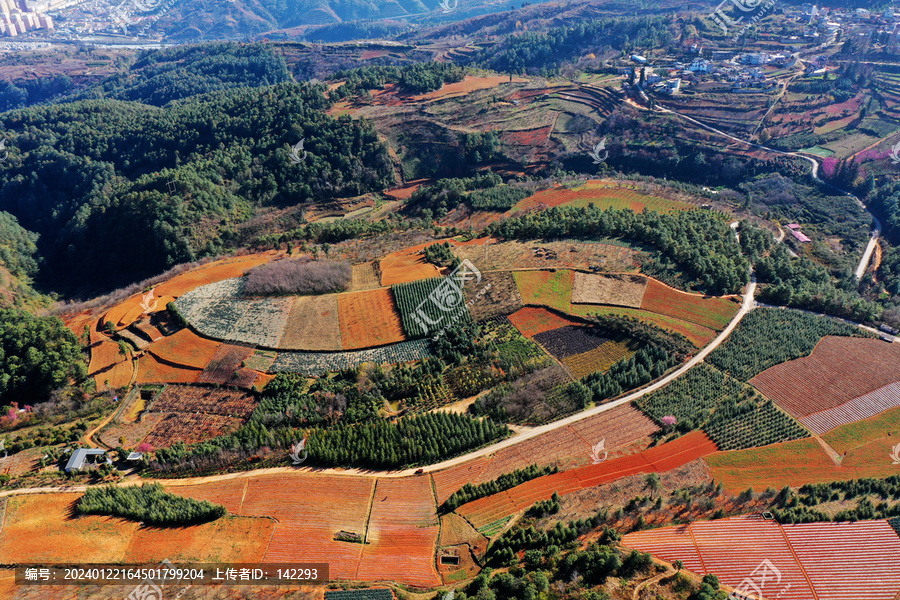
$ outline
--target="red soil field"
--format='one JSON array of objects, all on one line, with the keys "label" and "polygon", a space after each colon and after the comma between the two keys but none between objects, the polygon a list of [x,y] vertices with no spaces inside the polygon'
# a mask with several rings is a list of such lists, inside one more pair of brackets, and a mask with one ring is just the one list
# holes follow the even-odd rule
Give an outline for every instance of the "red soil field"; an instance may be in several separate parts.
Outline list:
[{"label": "red soil field", "polygon": [[[769,577],[762,590],[765,597],[783,600],[893,600],[900,585],[900,572],[896,568],[896,557],[900,549],[900,539],[886,521],[864,521],[852,523],[813,523],[785,525],[755,516],[743,516],[631,533],[623,537],[622,545],[650,553],[670,563],[680,559],[686,568],[702,575],[713,573],[729,586],[740,586],[764,561],[769,560]],[[754,580],[759,581],[759,571]]]},{"label": "red soil field", "polygon": [[556,464],[563,469],[590,463],[591,448],[601,440],[605,440],[605,447],[612,458],[643,449],[648,442],[650,435],[658,430],[657,426],[641,412],[630,405],[624,405],[501,450],[488,457],[483,457],[437,472],[433,474],[438,501],[442,503],[453,493],[467,483],[479,484],[496,479],[500,475],[535,464],[541,465]]},{"label": "red soil field", "polygon": [[151,383],[196,383],[202,371],[201,369],[196,369],[185,367],[180,367],[160,361],[151,354],[145,354],[138,359],[137,370],[136,383],[140,385]]},{"label": "red soil field", "polygon": [[375,482],[374,478],[314,474],[299,472],[295,474],[264,475],[250,478],[240,514],[251,516],[271,516],[279,520],[263,562],[311,563],[324,562],[330,563],[330,578],[335,579],[352,579],[356,577],[363,548],[362,544],[334,541],[333,535],[341,530],[364,534]]},{"label": "red soil field", "polygon": [[552,131],[552,126],[547,126],[528,130],[510,131],[503,133],[501,137],[502,142],[513,145],[526,146],[540,146],[546,144]]},{"label": "red soil field", "polygon": [[696,294],[691,294],[674,289],[650,277],[641,305],[641,309],[677,318],[718,331],[724,328],[737,312],[740,306],[739,301],[736,297],[706,297]]},{"label": "red soil field", "polygon": [[172,480],[165,485],[166,491],[190,498],[205,500],[224,506],[230,514],[241,514],[242,499],[250,481],[248,477],[232,479],[201,484],[185,485],[184,481]]},{"label": "red soil field", "polygon": [[[205,368],[198,380],[199,382],[223,385],[228,384],[237,376],[243,362],[253,354],[253,349],[247,346],[240,346],[228,344],[223,344],[218,349]],[[250,386],[254,382],[256,377],[254,372],[252,378],[244,377],[244,384],[248,378]]]},{"label": "red soil field", "polygon": [[258,373],[254,385],[257,389],[262,390],[271,380],[275,378],[275,374]]},{"label": "red soil field", "polygon": [[90,362],[88,368],[88,373],[93,376],[106,374],[112,366],[128,360],[127,355],[121,354],[119,344],[107,338],[101,340],[90,348]]},{"label": "red soil field", "polygon": [[572,325],[583,325],[583,323],[572,319],[569,319],[547,309],[538,307],[525,307],[508,316],[514,326],[524,335],[529,338],[539,333],[556,329]]},{"label": "red soil field", "polygon": [[387,288],[340,294],[338,298],[338,307],[342,344],[345,350],[358,349],[395,343],[405,340],[400,317],[395,307],[392,292]]},{"label": "red soil field", "polygon": [[422,587],[441,585],[441,580],[435,569],[434,553],[440,528],[436,514],[436,507],[429,476],[414,477],[378,479],[375,489],[367,536],[368,544],[364,546],[357,576],[359,580],[374,581],[394,578],[400,573],[405,583]]},{"label": "red soil field", "polygon": [[900,345],[888,344],[878,339],[829,336],[822,339],[810,355],[769,368],[752,379],[750,383],[795,417],[805,417],[817,412],[835,407],[894,382],[900,381]]},{"label": "red soil field", "polygon": [[411,97],[411,101],[432,100],[454,96],[465,95],[474,91],[483,89],[494,88],[503,83],[515,82],[522,83],[528,81],[517,77],[499,76],[477,77],[467,75],[462,81],[454,83],[444,84],[441,89],[424,94]]},{"label": "red soil field", "polygon": [[434,277],[440,277],[442,273],[439,268],[425,261],[424,255],[419,253],[424,247],[432,245],[438,242],[431,242],[415,246],[386,255],[379,263],[381,272],[381,285],[386,286]]},{"label": "red soil field", "polygon": [[642,212],[647,209],[663,213],[691,209],[691,205],[681,202],[650,196],[629,188],[619,187],[614,184],[597,180],[588,182],[579,189],[570,189],[561,186],[542,191],[519,202],[507,214],[521,213],[537,209],[567,205],[586,206],[592,202],[599,208],[630,209],[635,212]]},{"label": "red soil field", "polygon": [[83,334],[85,325],[92,329],[96,329],[98,319],[92,310],[88,310],[82,312],[70,315],[62,315],[65,326],[79,337]]},{"label": "red soil field", "polygon": [[107,370],[101,371],[94,375],[94,380],[98,391],[103,391],[109,389],[118,389],[129,385],[134,375],[134,363],[130,358],[116,364]]},{"label": "red soil field", "polygon": [[539,500],[549,499],[555,491],[561,495],[607,483],[626,476],[642,473],[667,471],[717,451],[717,446],[702,432],[692,432],[671,442],[648,449],[640,453],[569,470],[535,479],[509,490],[468,503],[458,508],[456,512],[464,517],[478,529],[501,518],[515,513]]},{"label": "red soil field", "polygon": [[[787,485],[795,487],[811,483],[842,481],[871,477],[885,478],[897,474],[897,468],[890,458],[891,446],[897,442],[893,437],[877,437],[868,442],[855,428],[866,424],[856,423],[833,430],[824,438],[840,454],[844,455],[840,466],[835,465],[816,440],[809,438],[759,448],[728,452],[719,452],[705,457],[713,478],[722,483],[725,489],[731,493],[738,493],[750,487],[760,491],[769,487],[779,489]],[[854,443],[842,446],[833,441],[833,437],[841,437],[847,430]]]},{"label": "red soil field", "polygon": [[223,343],[199,336],[186,328],[152,344],[147,350],[148,353],[168,363],[196,369],[204,369],[214,357]]},{"label": "red soil field", "polygon": [[178,442],[190,444],[208,440],[218,436],[232,433],[238,429],[244,420],[220,415],[197,413],[168,413],[162,419],[144,438],[141,442],[149,444],[153,449],[167,448]]},{"label": "red soil field", "polygon": [[431,182],[433,180],[427,179],[419,179],[417,180],[409,181],[403,186],[382,191],[382,193],[396,200],[408,200],[420,186]]},{"label": "red soil field", "polygon": [[247,518],[226,516],[213,522],[191,527],[177,528],[140,528],[133,537],[126,551],[130,563],[153,563],[168,559],[174,562],[257,563],[261,561],[276,525],[274,519]]},{"label": "red soil field", "polygon": [[185,273],[178,275],[154,288],[154,295],[159,296],[168,296],[179,297],[185,293],[203,285],[241,276],[246,271],[255,266],[271,261],[277,256],[277,251],[268,252],[227,258],[204,265]]}]

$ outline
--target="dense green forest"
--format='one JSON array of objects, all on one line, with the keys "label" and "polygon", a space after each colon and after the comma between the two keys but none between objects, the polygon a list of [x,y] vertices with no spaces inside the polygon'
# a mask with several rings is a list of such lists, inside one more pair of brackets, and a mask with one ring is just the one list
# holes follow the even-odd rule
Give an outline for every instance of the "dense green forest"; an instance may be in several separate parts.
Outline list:
[{"label": "dense green forest", "polygon": [[283,57],[276,55],[270,43],[240,44],[223,42],[180,46],[142,52],[128,69],[120,71],[100,84],[72,95],[71,100],[109,98],[161,106],[178,99],[241,87],[255,87],[288,82],[293,79]]},{"label": "dense green forest", "polygon": [[428,62],[404,66],[370,66],[335,72],[332,78],[336,80],[344,80],[343,84],[331,92],[332,98],[341,99],[357,96],[370,90],[379,89],[388,84],[397,84],[400,90],[412,94],[421,94],[439,89],[446,83],[461,81],[466,73],[465,69],[448,63]]},{"label": "dense green forest", "polygon": [[89,488],[75,506],[75,513],[82,515],[102,515],[120,517],[158,527],[167,527],[193,525],[218,519],[226,514],[225,508],[207,501],[188,498],[165,492],[161,484],[156,483],[122,488],[111,486]]},{"label": "dense green forest", "polygon": [[46,400],[52,390],[67,385],[70,379],[81,381],[86,375],[86,368],[81,356],[81,347],[77,338],[57,317],[37,317],[19,308],[0,309],[0,404],[15,402],[35,403]]},{"label": "dense green forest", "polygon": [[[388,186],[393,180],[390,159],[370,124],[324,115],[329,103],[322,85],[286,83],[252,89],[238,89],[194,97],[159,108],[135,102],[103,99],[13,111],[0,115],[0,125],[12,135],[10,156],[0,174],[0,209],[15,214],[24,228],[42,235],[37,244],[48,265],[43,275],[59,285],[109,286],[135,280],[178,263],[219,252],[236,238],[236,226],[251,217],[258,206],[288,206],[337,197],[353,196]],[[304,150],[292,158],[292,145],[305,141]]]}]

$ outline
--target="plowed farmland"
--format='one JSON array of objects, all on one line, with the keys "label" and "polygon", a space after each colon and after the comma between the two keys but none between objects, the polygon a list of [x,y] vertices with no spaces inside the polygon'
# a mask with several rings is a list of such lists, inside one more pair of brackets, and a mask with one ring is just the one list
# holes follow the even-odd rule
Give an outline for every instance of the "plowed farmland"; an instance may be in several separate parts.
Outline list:
[{"label": "plowed farmland", "polygon": [[138,523],[117,518],[98,516],[71,517],[72,504],[82,495],[68,493],[32,495],[9,499],[3,524],[0,528],[0,558],[5,564],[20,563],[72,563],[75,556],[80,563],[104,562],[108,563],[154,561],[165,559],[190,561],[259,562],[275,525],[271,520],[227,517],[203,525],[179,528],[144,528]]},{"label": "plowed farmland", "polygon": [[539,343],[551,354],[559,359],[591,351],[609,341],[598,328],[590,327],[569,326],[537,334],[532,338]]},{"label": "plowed farmland", "polygon": [[377,264],[373,262],[358,264],[352,266],[352,277],[350,287],[347,291],[361,291],[373,289],[381,287]]},{"label": "plowed farmland", "polygon": [[750,380],[751,384],[794,416],[801,418],[823,410],[830,409],[900,380],[900,345],[888,344],[878,339],[829,336],[820,341],[811,355],[771,367]]},{"label": "plowed farmland", "polygon": [[152,383],[196,383],[203,370],[177,366],[157,359],[152,354],[148,353],[140,357],[137,364],[136,383],[141,385]]},{"label": "plowed farmland", "polygon": [[279,343],[279,348],[289,350],[337,351],[342,349],[340,324],[338,316],[338,294],[328,294],[319,296],[299,296],[294,299],[282,337]]},{"label": "plowed farmland", "polygon": [[[241,363],[253,354],[253,348],[246,346],[239,346],[228,344],[223,344],[219,348],[199,377],[198,382],[222,385],[237,385],[236,379],[240,378]],[[254,373],[249,383],[256,379]]]},{"label": "plowed farmland", "polygon": [[649,436],[658,430],[657,426],[642,413],[629,405],[623,405],[600,414],[584,419],[513,446],[501,450],[489,457],[480,458],[437,472],[433,474],[438,502],[442,503],[453,493],[467,483],[483,483],[495,479],[500,475],[535,464],[542,466],[554,463],[564,469],[591,463],[590,453],[593,446],[603,440],[611,458],[642,450],[649,442]]},{"label": "plowed farmland", "polygon": [[469,312],[474,320],[480,321],[503,315],[507,315],[523,307],[523,303],[511,271],[484,273],[481,283],[476,286],[470,285],[463,288],[467,302],[472,302],[469,306]]},{"label": "plowed farmland", "polygon": [[770,566],[762,592],[768,598],[787,600],[893,600],[900,585],[900,572],[896,568],[896,556],[900,549],[900,538],[885,521],[865,521],[853,523],[812,523],[784,525],[757,517],[736,517],[627,534],[622,542],[625,546],[648,552],[670,562],[681,560],[686,568],[701,574],[714,573],[726,584],[737,587],[750,578],[759,583],[760,573],[753,574],[766,560]]},{"label": "plowed farmland", "polygon": [[650,279],[640,307],[645,310],[677,318],[715,330],[721,330],[727,325],[737,312],[739,308],[739,300],[728,297],[704,297],[700,295],[683,292],[667,286],[653,279]]},{"label": "plowed farmland", "polygon": [[338,298],[338,308],[342,345],[345,350],[351,350],[396,343],[405,340],[399,314],[395,307],[393,297],[388,288],[368,291],[340,294]]},{"label": "plowed farmland", "polygon": [[900,406],[900,382],[895,382],[833,408],[821,411],[800,419],[802,423],[816,433],[823,434],[843,425],[870,418],[887,410]]},{"label": "plowed farmland", "polygon": [[236,391],[212,387],[198,386],[168,385],[154,397],[150,408],[151,412],[174,412],[214,414],[239,418],[247,418],[253,411],[257,403],[252,395]]},{"label": "plowed farmland", "polygon": [[575,304],[571,302],[573,279],[573,272],[568,270],[553,271],[520,271],[513,273],[525,304],[533,306],[545,306],[567,314],[583,317],[598,315],[616,315],[629,316],[673,332],[682,334],[698,348],[706,345],[717,335],[713,329],[670,316],[639,309],[601,305]]},{"label": "plowed farmland", "polygon": [[232,433],[238,429],[244,420],[220,415],[198,413],[194,414],[186,413],[167,413],[147,436],[143,439],[143,443],[147,443],[154,449],[167,448],[178,442],[189,444],[208,440],[218,436]]},{"label": "plowed farmland", "polygon": [[357,578],[370,581],[392,579],[398,574],[403,574],[403,581],[423,587],[439,585],[441,580],[435,569],[434,553],[439,532],[435,501],[432,492],[430,478],[425,476],[415,477],[379,479],[375,487],[366,539],[368,543],[363,548]]},{"label": "plowed farmland", "polygon": [[612,481],[628,475],[643,473],[667,471],[717,451],[715,444],[703,432],[693,432],[671,442],[647,449],[640,453],[585,466],[538,478],[506,491],[473,501],[458,508],[456,512],[464,517],[478,529],[525,508],[539,500],[549,499],[555,491],[561,495]]},{"label": "plowed farmland", "polygon": [[604,269],[611,271],[629,271],[637,269],[639,265],[636,251],[624,246],[604,243],[575,241],[565,242],[557,242],[533,241],[529,242],[507,241],[499,243],[493,241],[485,246],[483,242],[478,244],[458,245],[453,250],[454,254],[461,259],[468,259],[483,272],[525,268],[540,268],[555,267],[587,269],[592,266],[602,265]]},{"label": "plowed farmland", "polygon": [[167,363],[197,369],[204,369],[221,346],[221,342],[199,336],[188,329],[184,328],[174,334],[154,343],[148,348],[147,352]]},{"label": "plowed farmland", "polygon": [[616,362],[631,357],[637,349],[623,342],[610,340],[591,350],[586,352],[565,357],[561,361],[574,378],[580,378],[595,372],[604,372],[609,370]]},{"label": "plowed farmland", "polygon": [[580,304],[605,304],[623,306],[634,308],[641,308],[642,301],[648,284],[648,278],[640,275],[622,274],[605,275],[576,272],[574,276],[572,296],[572,302]]},{"label": "plowed farmland", "polygon": [[526,212],[533,210],[559,206],[586,207],[592,203],[600,209],[629,209],[635,212],[649,210],[663,214],[695,208],[689,204],[647,195],[632,189],[619,187],[611,187],[609,183],[591,181],[580,187],[571,189],[565,188],[554,188],[540,192],[517,203],[507,214]]},{"label": "plowed farmland", "polygon": [[731,492],[738,493],[750,486],[757,490],[771,487],[778,489],[786,485],[797,487],[810,483],[850,480],[871,477],[883,478],[897,474],[897,466],[892,464],[891,449],[898,441],[900,409],[893,409],[866,420],[839,427],[821,437],[842,457],[838,467],[815,440],[810,438],[760,448],[714,454],[705,458],[711,469],[711,475]]},{"label": "plowed farmland", "polygon": [[242,276],[245,272],[253,267],[270,261],[276,257],[279,253],[273,251],[269,252],[228,258],[207,264],[177,276],[155,287],[154,291],[157,296],[169,296],[178,297],[200,286]]},{"label": "plowed farmland", "polygon": [[381,274],[381,286],[387,286],[441,276],[441,270],[425,260],[422,250],[425,246],[429,246],[436,242],[430,242],[389,254],[380,260],[379,267]]},{"label": "plowed farmland", "polygon": [[528,306],[521,309],[510,315],[509,319],[518,330],[527,337],[532,337],[537,334],[547,331],[568,326],[584,325],[582,322],[571,319],[550,311],[544,308]]},{"label": "plowed farmland", "polygon": [[[363,546],[355,543],[335,541],[333,534],[341,530],[364,534],[375,482],[373,478],[296,473],[251,477],[244,496],[241,514],[249,516],[271,516],[279,520],[262,562],[327,562],[330,566],[330,578],[335,579],[356,579]],[[174,488],[175,493],[181,493],[181,488]]]}]

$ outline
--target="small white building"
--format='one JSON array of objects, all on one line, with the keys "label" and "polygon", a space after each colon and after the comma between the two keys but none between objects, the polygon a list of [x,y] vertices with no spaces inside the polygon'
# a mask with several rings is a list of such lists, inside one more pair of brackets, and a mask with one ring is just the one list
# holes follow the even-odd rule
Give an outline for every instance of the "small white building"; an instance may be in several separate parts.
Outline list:
[{"label": "small white building", "polygon": [[704,59],[695,59],[688,68],[691,72],[698,73],[708,73],[709,69],[709,62]]},{"label": "small white building", "polygon": [[871,12],[867,9],[863,8],[857,8],[855,12],[856,12],[856,18],[868,20],[871,16]]},{"label": "small white building", "polygon": [[648,61],[645,57],[640,55],[635,54],[630,57],[632,61],[636,62],[640,64],[644,64]]},{"label": "small white building", "polygon": [[680,91],[682,79],[678,78],[666,81],[665,93],[672,95],[677,93]]}]

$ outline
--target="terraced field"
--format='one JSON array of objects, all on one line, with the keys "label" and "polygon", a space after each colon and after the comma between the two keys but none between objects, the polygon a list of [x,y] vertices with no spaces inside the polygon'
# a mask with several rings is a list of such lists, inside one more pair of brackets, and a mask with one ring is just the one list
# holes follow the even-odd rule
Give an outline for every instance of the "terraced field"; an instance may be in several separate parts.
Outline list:
[{"label": "terraced field", "polygon": [[752,516],[722,519],[632,533],[624,536],[622,542],[625,546],[647,552],[670,562],[681,560],[686,568],[699,574],[715,573],[726,585],[743,586],[744,591],[753,591],[746,581],[760,582],[760,565],[766,565],[768,576],[762,590],[766,597],[787,600],[893,600],[900,585],[900,572],[895,568],[900,539],[886,521],[864,521],[852,523],[816,523],[781,525],[774,521]]},{"label": "terraced field", "polygon": [[632,189],[612,186],[608,182],[590,181],[583,186],[570,189],[560,187],[542,191],[519,202],[508,213],[512,214],[557,206],[584,207],[593,204],[601,209],[629,209],[639,213],[648,210],[663,214],[695,208],[689,204],[648,195]]},{"label": "terraced field", "polygon": [[809,417],[815,413],[839,407],[847,403],[900,380],[900,345],[888,344],[878,339],[830,336],[822,338],[811,355],[771,367],[750,380],[751,384],[773,400],[788,412],[799,418]]}]

